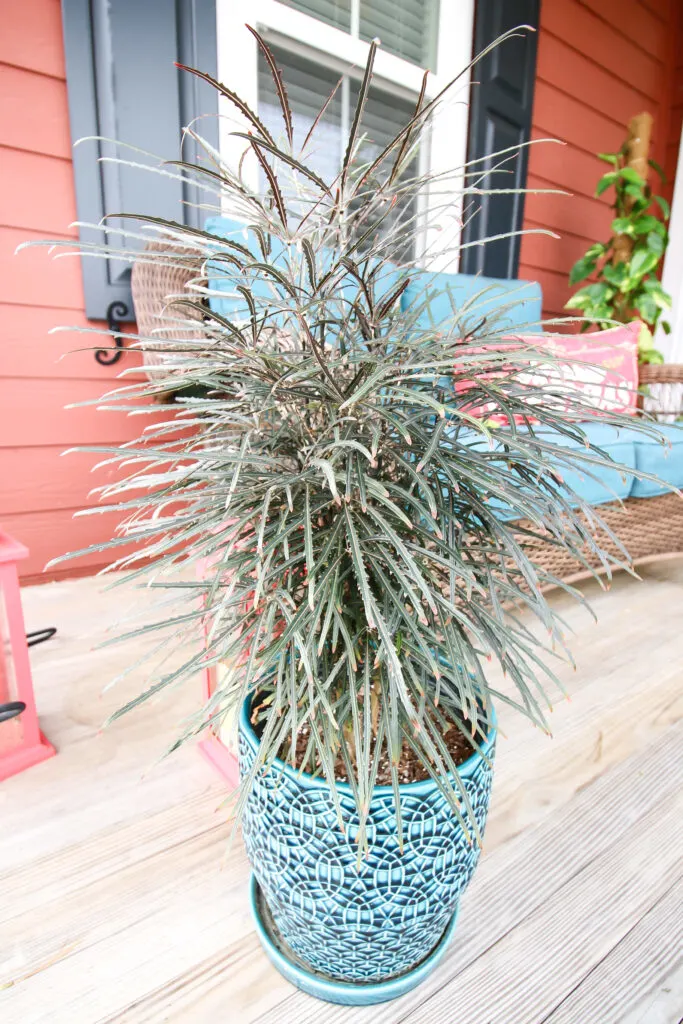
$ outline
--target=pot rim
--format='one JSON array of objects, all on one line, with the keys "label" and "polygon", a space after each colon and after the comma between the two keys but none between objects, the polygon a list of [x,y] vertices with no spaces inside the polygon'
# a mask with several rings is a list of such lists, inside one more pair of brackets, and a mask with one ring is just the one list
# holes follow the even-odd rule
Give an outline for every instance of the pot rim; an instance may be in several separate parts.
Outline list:
[{"label": "pot rim", "polygon": [[[469,779],[484,757],[489,757],[497,735],[497,716],[492,704],[490,710],[490,728],[485,741],[481,746],[482,754],[475,750],[472,755],[458,766],[458,776]],[[269,770],[277,770],[306,788],[329,788],[329,783],[324,776],[318,777],[294,768],[276,757],[269,764]],[[252,749],[257,750],[261,743],[249,720],[249,712],[254,694],[245,699],[240,710],[239,723],[239,730],[244,734]],[[427,779],[399,784],[399,790],[410,795],[422,795],[437,786],[433,778],[429,777]],[[347,782],[335,780],[337,792],[353,797],[353,787]],[[373,797],[394,793],[392,785],[378,785],[373,788]]]}]

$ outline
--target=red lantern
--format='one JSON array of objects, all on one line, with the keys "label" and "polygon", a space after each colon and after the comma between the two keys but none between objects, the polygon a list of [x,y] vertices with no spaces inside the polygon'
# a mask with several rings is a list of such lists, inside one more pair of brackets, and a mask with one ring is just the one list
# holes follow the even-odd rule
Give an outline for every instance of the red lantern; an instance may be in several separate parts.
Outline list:
[{"label": "red lantern", "polygon": [[[208,724],[204,735],[199,744],[199,748],[202,754],[215,770],[220,775],[230,788],[236,787],[239,782],[239,770],[236,752],[225,744],[220,735]],[[216,687],[216,674],[214,668],[206,668],[204,671],[202,693],[205,700],[210,698]]]},{"label": "red lantern", "polygon": [[[198,745],[200,752],[231,789],[239,784],[239,771],[237,755],[236,751],[224,743],[219,732],[217,732],[212,724],[208,724]],[[204,668],[202,675],[202,698],[205,703],[209,701],[216,689],[219,680],[220,669],[217,665]],[[211,563],[209,559],[201,559],[198,564],[198,578],[203,579],[210,574]],[[205,621],[204,626],[204,640],[208,641],[207,625]]]},{"label": "red lantern", "polygon": [[0,530],[0,781],[52,756],[56,751],[39,730],[34,698],[27,642],[20,596],[17,562],[28,555],[27,548]]}]

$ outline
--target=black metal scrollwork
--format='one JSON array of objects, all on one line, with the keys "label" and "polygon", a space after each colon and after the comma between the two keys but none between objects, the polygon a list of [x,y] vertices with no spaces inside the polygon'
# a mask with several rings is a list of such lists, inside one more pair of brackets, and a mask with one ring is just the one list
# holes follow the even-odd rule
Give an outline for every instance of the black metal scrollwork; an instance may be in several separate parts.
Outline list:
[{"label": "black metal scrollwork", "polygon": [[[0,703],[0,723],[7,721],[20,715],[26,710],[26,704],[22,701],[12,701],[4,703]],[[26,634],[27,646],[30,647],[43,642],[53,637],[57,631],[56,627],[45,627],[45,628],[32,631]]]},{"label": "black metal scrollwork", "polygon": [[95,351],[95,358],[98,363],[106,366],[115,364],[121,358],[124,348],[124,337],[120,330],[120,318],[127,316],[129,312],[127,304],[119,300],[114,300],[107,309],[107,326],[113,337],[114,347]]},{"label": "black metal scrollwork", "polygon": [[57,631],[56,627],[45,627],[45,628],[29,632],[26,635],[27,645],[29,648],[45,641],[53,637]]},{"label": "black metal scrollwork", "polygon": [[19,701],[12,702],[0,704],[0,723],[11,719],[19,715],[26,710],[25,702]]}]

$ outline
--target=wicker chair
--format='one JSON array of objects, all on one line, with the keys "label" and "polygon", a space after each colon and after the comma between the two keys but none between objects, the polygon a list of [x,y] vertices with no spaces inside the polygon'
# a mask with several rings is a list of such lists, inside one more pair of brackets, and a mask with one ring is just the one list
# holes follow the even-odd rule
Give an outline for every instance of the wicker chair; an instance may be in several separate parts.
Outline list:
[{"label": "wicker chair", "polygon": [[[599,506],[600,516],[628,551],[634,565],[660,560],[673,554],[683,553],[683,500],[676,493],[666,493],[657,496],[628,498],[621,502],[607,503]],[[649,414],[663,421],[672,421],[683,414],[683,364],[651,365],[639,366],[639,385],[645,392],[641,404]],[[591,573],[567,552],[539,539],[531,544],[537,548],[536,562],[556,577],[569,584],[589,577]],[[601,545],[616,555],[622,557],[614,545],[606,542]],[[592,563],[597,570],[603,570],[596,558]]]},{"label": "wicker chair", "polygon": [[[188,290],[189,283],[201,281],[201,270],[204,260],[203,256],[195,250],[173,246],[162,240],[153,240],[146,245],[141,257],[133,264],[131,285],[138,332],[145,339],[159,338],[158,342],[150,340],[144,341],[143,358],[145,367],[151,370],[150,376],[159,379],[153,368],[166,367],[172,374],[173,356],[173,347],[164,342],[164,336],[173,338],[174,342],[198,340],[202,337],[201,332],[185,328],[180,325],[172,326],[172,317],[198,321],[203,319],[198,311],[186,307],[173,311],[173,300],[189,294],[195,301],[199,294]],[[168,257],[167,265],[145,260],[145,253],[165,253]]]},{"label": "wicker chair", "polygon": [[[683,500],[676,494],[668,493],[648,498],[629,498],[622,502],[608,503],[600,506],[600,516],[627,549],[634,564],[657,560],[676,553],[683,553]],[[134,266],[132,278],[133,297],[140,335],[152,336],[171,298],[180,296],[191,280],[197,280],[202,259],[188,250],[175,250],[183,264],[164,266],[140,261]],[[664,421],[671,421],[683,413],[683,364],[653,365],[640,366],[640,385],[646,392],[641,402],[647,412]],[[591,574],[567,552],[544,541],[531,542],[537,548],[535,559],[539,565],[566,582],[575,582]],[[172,356],[152,351],[145,351],[145,364],[151,367],[168,362],[170,373]],[[199,337],[199,333],[183,330],[174,335],[179,339]],[[149,243],[148,249],[169,250],[162,242]],[[600,569],[600,564],[596,559],[595,568]]]}]

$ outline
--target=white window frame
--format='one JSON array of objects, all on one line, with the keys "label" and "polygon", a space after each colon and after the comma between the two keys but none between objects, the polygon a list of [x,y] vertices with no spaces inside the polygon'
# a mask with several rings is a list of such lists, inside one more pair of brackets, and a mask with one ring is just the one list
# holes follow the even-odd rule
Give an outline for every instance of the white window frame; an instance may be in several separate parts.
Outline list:
[{"label": "white window frame", "polygon": [[683,362],[683,135],[679,147],[678,158],[669,226],[669,239],[662,272],[662,287],[671,295],[672,301],[671,313],[662,317],[671,324],[671,332],[668,336],[660,326],[656,333],[655,344],[664,354],[667,362]]},{"label": "white window frame", "polygon": [[[275,0],[217,0],[218,79],[241,96],[255,112],[258,107],[258,45],[244,23],[255,26],[266,39],[309,59],[338,66],[343,70],[364,68],[369,50],[369,43]],[[441,228],[424,229],[418,239],[418,251],[424,254],[423,264],[431,270],[457,271],[458,255],[453,250],[459,241],[461,229],[461,205],[457,198],[463,185],[467,146],[470,74],[467,70],[452,91],[451,99],[436,110],[430,135],[428,167],[435,174],[455,172],[450,179],[454,194],[453,210],[439,218]],[[437,36],[436,72],[428,76],[426,96],[432,98],[471,61],[475,0],[441,0]],[[420,90],[424,69],[379,48],[373,73],[377,85],[400,95],[415,97]],[[220,156],[232,167],[236,167],[244,150],[244,140],[235,138],[229,133],[246,128],[246,123],[230,101],[220,97]],[[242,171],[254,187],[258,180],[258,165],[254,156],[247,156]],[[424,206],[425,224],[431,223],[430,213],[445,197],[426,197]],[[443,255],[431,256],[431,249],[439,251]]]}]

